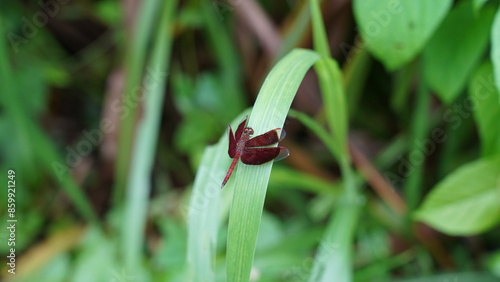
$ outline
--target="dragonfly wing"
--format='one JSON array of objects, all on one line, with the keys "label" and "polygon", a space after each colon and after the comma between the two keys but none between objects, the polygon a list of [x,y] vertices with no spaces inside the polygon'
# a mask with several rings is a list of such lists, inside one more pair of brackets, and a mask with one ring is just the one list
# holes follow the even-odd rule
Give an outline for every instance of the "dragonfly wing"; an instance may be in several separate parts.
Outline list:
[{"label": "dragonfly wing", "polygon": [[236,131],[236,133],[234,136],[231,126],[227,126],[229,127],[229,144],[228,153],[231,158],[235,158],[234,157],[236,153],[237,142],[240,140],[246,124],[247,118],[246,116],[245,119],[241,122]]},{"label": "dragonfly wing", "polygon": [[281,149],[278,155],[274,160],[275,161],[279,161],[289,156],[290,154],[288,149],[284,147],[277,147]]},{"label": "dragonfly wing", "polygon": [[236,131],[235,138],[236,142],[238,142],[240,140],[247,122],[247,115],[244,120],[241,122]]},{"label": "dragonfly wing", "polygon": [[229,144],[228,153],[230,157],[230,158],[234,158],[236,151],[236,143],[237,143],[232,130],[231,126],[227,126],[229,127]]},{"label": "dragonfly wing", "polygon": [[241,156],[241,160],[244,164],[253,165],[257,165],[265,163],[275,159],[279,156],[281,160],[289,155],[288,149],[284,147],[268,147],[264,148],[245,148]]},{"label": "dragonfly wing", "polygon": [[286,136],[286,132],[283,128],[281,131],[281,134],[279,138],[279,141],[282,141]]},{"label": "dragonfly wing", "polygon": [[282,139],[278,137],[278,132],[276,131],[280,129],[279,128],[277,128],[269,131],[263,134],[256,136],[253,138],[247,141],[245,144],[246,147],[257,147],[268,146],[277,143]]}]

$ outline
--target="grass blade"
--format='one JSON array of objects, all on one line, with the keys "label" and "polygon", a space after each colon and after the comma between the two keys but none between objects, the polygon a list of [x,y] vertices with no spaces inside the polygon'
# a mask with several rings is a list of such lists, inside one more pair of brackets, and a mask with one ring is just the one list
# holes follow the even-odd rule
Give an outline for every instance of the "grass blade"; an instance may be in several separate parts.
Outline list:
[{"label": "grass blade", "polygon": [[[233,189],[231,180],[221,191],[220,186],[231,161],[227,156],[228,141],[226,132],[217,144],[209,147],[205,150],[198,168],[194,185],[188,208],[188,248],[187,253],[188,273],[188,277],[187,281],[215,281],[215,271],[216,241],[221,221],[221,216],[228,213],[221,210],[221,206],[224,207],[232,195]],[[238,125],[247,113],[246,112],[235,119],[231,125],[234,128]]]},{"label": "grass blade", "polygon": [[[248,281],[252,267],[256,241],[260,223],[267,186],[272,166],[272,162],[263,165],[253,166],[239,165],[234,181],[234,193],[229,221],[227,248],[227,281]],[[255,103],[252,113],[249,119],[249,126],[253,127],[256,136],[272,128],[282,127],[291,104],[300,83],[306,72],[319,57],[314,51],[295,49],[277,63],[268,76],[263,85]]]},{"label": "grass blade", "polygon": [[354,236],[354,232],[357,225],[360,212],[360,207],[342,200],[338,202],[345,202],[337,208],[335,213],[332,217],[324,236],[321,242],[317,253],[315,259],[311,275],[308,281],[312,282],[325,281],[323,282],[336,281],[352,281],[352,241]]},{"label": "grass blade", "polygon": [[128,178],[122,234],[125,266],[130,269],[138,265],[141,257],[144,238],[144,229],[146,222],[150,189],[150,175],[154,161],[164,95],[164,90],[166,82],[166,72],[168,65],[172,40],[172,20],[177,1],[168,1],[164,5],[156,41],[153,48],[153,53],[149,64],[150,69],[144,80],[143,94],[145,98],[144,109],[144,115],[138,125],[136,138],[132,155],[132,164],[129,178]]},{"label": "grass blade", "polygon": [[337,155],[338,148],[336,148],[334,144],[330,141],[331,137],[329,133],[315,120],[309,116],[301,112],[296,111],[292,109],[290,111],[290,116],[295,118],[299,120],[302,124],[310,130],[322,141],[333,156]]},{"label": "grass blade", "polygon": [[215,281],[215,260],[216,240],[218,232],[219,209],[223,190],[220,189],[220,183],[211,176],[216,175],[216,173],[213,169],[220,160],[226,150],[221,141],[218,145],[209,147],[205,151],[198,169],[188,210],[188,248],[187,253],[188,273],[188,277],[187,281],[205,281],[210,282]]},{"label": "grass blade", "polygon": [[327,121],[333,135],[331,139],[332,144],[326,146],[335,148],[336,156],[339,162],[343,179],[343,198],[340,204],[336,209],[328,226],[316,255],[309,281],[352,281],[352,243],[360,212],[360,206],[359,201],[360,197],[355,177],[351,167],[347,143],[348,119],[343,77],[338,64],[330,56],[329,48],[318,1],[310,0],[314,47],[323,57],[318,62],[315,67],[318,77],[323,99]]},{"label": "grass blade", "polygon": [[[418,90],[412,119],[411,130],[411,143],[409,153],[416,152],[423,155],[423,162],[425,162],[425,157],[420,146],[421,140],[426,140],[429,129],[429,106],[431,99],[430,94],[425,82],[421,82]],[[408,178],[404,185],[405,199],[408,204],[409,212],[413,211],[417,206],[421,200],[424,174],[424,166],[416,163],[412,172],[408,177]]]},{"label": "grass blade", "polygon": [[[155,21],[159,5],[161,5],[161,1],[155,0],[146,0],[141,7],[137,20],[137,24],[133,34],[134,38],[129,43],[130,48],[127,52],[126,69],[127,74],[123,101],[136,101],[137,89],[141,84],[141,80],[143,76],[143,67],[146,55],[148,44],[152,31],[154,30],[153,25]],[[138,109],[136,102],[133,106],[126,105],[122,102],[122,110],[128,110],[122,121],[120,128],[117,160],[116,163],[116,180],[113,198],[115,203],[120,202],[123,196],[130,164],[133,136]]]}]

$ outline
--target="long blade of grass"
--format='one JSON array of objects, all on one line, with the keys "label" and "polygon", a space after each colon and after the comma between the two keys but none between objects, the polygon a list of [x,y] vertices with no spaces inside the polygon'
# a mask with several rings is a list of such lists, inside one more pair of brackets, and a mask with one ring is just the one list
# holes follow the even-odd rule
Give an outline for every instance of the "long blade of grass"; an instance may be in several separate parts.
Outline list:
[{"label": "long blade of grass", "polygon": [[301,112],[296,111],[291,109],[289,115],[297,119],[305,126],[315,134],[325,145],[334,157],[337,153],[338,149],[334,146],[336,145],[331,142],[331,137],[329,133],[315,120],[309,116]]},{"label": "long blade of grass", "polygon": [[332,132],[332,143],[331,147],[336,151],[336,157],[338,158],[344,179],[346,196],[351,201],[356,202],[358,197],[353,173],[350,164],[350,158],[348,150],[347,141],[348,116],[343,77],[337,62],[330,58],[330,54],[325,30],[319,6],[318,0],[310,0],[312,17],[313,37],[314,47],[322,57],[315,66],[325,106],[325,112],[327,119],[327,123]]},{"label": "long blade of grass", "polygon": [[340,164],[343,179],[344,193],[342,204],[337,207],[328,226],[316,255],[309,281],[352,281],[352,243],[360,212],[359,195],[356,180],[351,168],[347,142],[348,119],[343,77],[338,64],[330,58],[330,54],[318,0],[310,0],[314,47],[323,57],[315,66],[325,106],[325,114],[327,118],[327,123],[332,132],[332,145],[336,152],[336,156]]},{"label": "long blade of grass", "polygon": [[[234,192],[229,221],[227,248],[227,281],[248,281],[252,267],[256,241],[261,219],[262,211],[272,164],[271,162],[266,164],[254,166],[239,165],[234,181]],[[319,59],[318,55],[314,52],[306,50],[296,49],[279,61],[276,66],[272,69],[260,91],[249,119],[249,126],[253,127],[256,136],[270,129],[282,127],[289,109],[300,83],[308,69]]]},{"label": "long blade of grass", "polygon": [[156,0],[147,0],[139,6],[141,7],[137,21],[136,28],[133,35],[134,37],[129,43],[130,48],[127,52],[126,57],[126,72],[127,74],[125,87],[125,91],[120,110],[123,110],[124,116],[120,128],[117,160],[116,165],[116,181],[113,196],[113,200],[116,204],[121,201],[123,196],[129,170],[133,136],[135,123],[138,111],[137,95],[141,95],[138,90],[143,74],[143,67],[146,55],[149,40],[154,29],[153,25],[157,17],[158,8],[162,1]]},{"label": "long blade of grass", "polygon": [[358,108],[359,99],[360,99],[373,61],[367,49],[362,46],[355,44],[354,49],[347,58],[347,62],[343,67],[345,86],[345,90],[348,107],[348,113],[350,117],[355,116],[356,111]]},{"label": "long blade of grass", "polygon": [[166,82],[168,64],[172,42],[172,24],[177,1],[173,0],[165,3],[162,11],[160,23],[149,66],[149,73],[145,76],[143,89],[145,98],[144,109],[144,115],[137,128],[137,136],[132,154],[132,164],[129,179],[128,177],[122,234],[125,266],[130,269],[138,265],[141,257],[144,239],[144,229],[146,222],[150,189],[150,177],[155,155],[162,107]]},{"label": "long blade of grass", "polygon": [[[410,153],[417,153],[422,154],[422,157],[425,161],[425,155],[420,146],[421,140],[425,140],[428,133],[429,115],[428,111],[430,100],[430,94],[424,81],[422,81],[417,92],[416,103],[412,119],[411,132],[411,140]],[[417,206],[421,199],[422,190],[421,189],[423,182],[423,176],[424,170],[423,163],[412,163],[414,170],[409,176],[408,179],[405,183],[404,189],[405,193],[405,199],[408,204],[409,212],[413,211]]]},{"label": "long blade of grass", "polygon": [[221,190],[219,180],[214,175],[218,174],[214,168],[220,161],[226,150],[222,141],[218,144],[207,148],[204,153],[197,171],[195,182],[188,209],[188,241],[187,260],[188,266],[187,281],[205,281],[210,282],[215,281],[215,260],[216,240],[218,232],[219,222],[219,216],[222,193],[227,190]]},{"label": "long blade of grass", "polygon": [[315,176],[292,169],[288,169],[283,167],[275,167],[270,178],[270,186],[274,187],[278,190],[285,189],[298,189],[322,195],[326,195],[328,194],[338,196],[340,191],[341,190],[335,187],[339,185],[335,182],[327,181],[316,176]]},{"label": "long blade of grass", "polygon": [[[209,146],[204,152],[202,159],[198,168],[193,189],[188,208],[188,243],[187,258],[188,266],[187,281],[202,281],[211,282],[216,280],[215,272],[216,242],[221,221],[221,207],[232,195],[233,189],[231,180],[221,191],[220,186],[231,161],[227,157],[228,139],[226,133],[215,146]],[[232,124],[233,128],[237,127],[247,112],[246,112],[235,119]]]},{"label": "long blade of grass", "polygon": [[315,68],[318,75],[319,82],[325,106],[325,114],[327,118],[327,123],[332,131],[338,152],[337,156],[342,166],[348,161],[347,138],[347,110],[344,87],[343,86],[343,77],[337,63],[331,59],[325,28],[324,27],[318,0],[311,0],[310,3],[312,16],[313,36],[314,48],[323,58],[316,63]]},{"label": "long blade of grass", "polygon": [[359,206],[340,199],[339,202],[343,202],[336,210],[330,221],[315,257],[312,271],[308,281],[312,282],[347,281],[352,281],[352,243],[355,229],[357,225],[360,212]]}]

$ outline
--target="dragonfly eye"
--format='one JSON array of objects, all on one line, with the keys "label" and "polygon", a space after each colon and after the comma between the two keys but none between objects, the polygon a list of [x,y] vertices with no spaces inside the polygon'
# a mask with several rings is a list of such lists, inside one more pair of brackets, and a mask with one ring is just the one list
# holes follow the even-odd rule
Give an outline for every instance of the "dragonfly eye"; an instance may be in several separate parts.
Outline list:
[{"label": "dragonfly eye", "polygon": [[254,134],[254,132],[252,128],[250,127],[246,127],[248,128],[245,128],[244,132],[247,134],[252,135]]}]

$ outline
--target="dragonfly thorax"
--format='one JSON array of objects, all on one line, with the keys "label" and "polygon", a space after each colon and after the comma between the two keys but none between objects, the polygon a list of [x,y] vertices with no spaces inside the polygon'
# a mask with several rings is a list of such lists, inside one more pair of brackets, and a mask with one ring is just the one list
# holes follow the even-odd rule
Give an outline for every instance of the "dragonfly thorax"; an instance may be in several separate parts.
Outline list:
[{"label": "dragonfly thorax", "polygon": [[236,149],[237,151],[242,152],[245,147],[245,143],[250,139],[251,135],[253,135],[254,132],[252,128],[250,127],[246,127],[243,132],[240,139],[237,144]]}]

